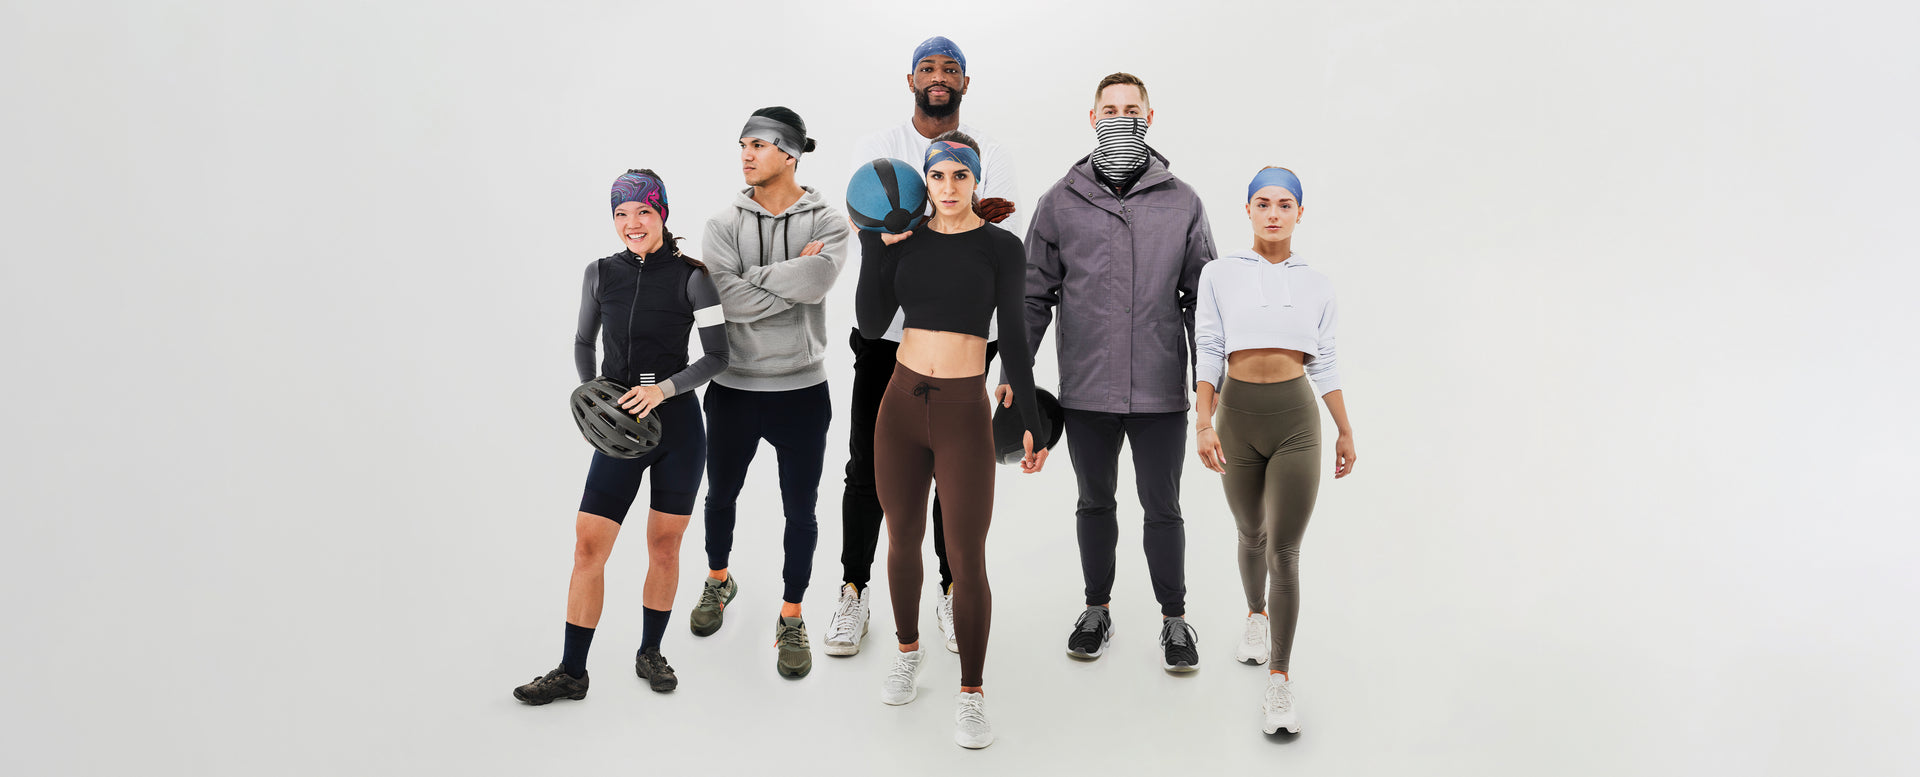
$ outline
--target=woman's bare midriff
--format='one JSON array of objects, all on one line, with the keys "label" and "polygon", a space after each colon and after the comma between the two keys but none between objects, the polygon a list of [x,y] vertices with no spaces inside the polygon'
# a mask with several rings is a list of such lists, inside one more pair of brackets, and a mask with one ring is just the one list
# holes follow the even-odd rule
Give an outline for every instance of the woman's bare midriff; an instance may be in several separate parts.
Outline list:
[{"label": "woman's bare midriff", "polygon": [[1228,356],[1227,374],[1231,378],[1248,383],[1276,383],[1304,376],[1305,354],[1292,349],[1270,348],[1235,351]]},{"label": "woman's bare midriff", "polygon": [[986,372],[987,339],[981,337],[959,333],[909,328],[903,331],[902,342],[896,356],[898,362],[914,372],[930,377],[961,378],[982,375]]}]

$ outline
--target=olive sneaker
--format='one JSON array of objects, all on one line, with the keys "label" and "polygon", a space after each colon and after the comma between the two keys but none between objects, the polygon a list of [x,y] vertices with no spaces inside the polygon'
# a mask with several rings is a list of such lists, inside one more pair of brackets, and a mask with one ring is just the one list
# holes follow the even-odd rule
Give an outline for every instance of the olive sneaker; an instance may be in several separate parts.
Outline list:
[{"label": "olive sneaker", "polygon": [[689,623],[693,634],[703,637],[711,635],[719,630],[723,624],[723,610],[737,594],[738,588],[734,575],[730,574],[724,582],[707,577],[698,601],[689,618]]},{"label": "olive sneaker", "polygon": [[804,621],[798,617],[780,617],[776,624],[775,643],[778,649],[776,668],[781,676],[793,678],[805,677],[812,668],[810,644]]}]

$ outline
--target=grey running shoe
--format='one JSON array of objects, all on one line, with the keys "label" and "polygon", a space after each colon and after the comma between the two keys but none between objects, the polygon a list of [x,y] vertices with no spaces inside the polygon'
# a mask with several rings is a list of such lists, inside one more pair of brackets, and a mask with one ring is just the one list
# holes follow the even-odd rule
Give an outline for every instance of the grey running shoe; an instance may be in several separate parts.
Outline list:
[{"label": "grey running shoe", "polygon": [[717,632],[723,624],[723,610],[737,594],[738,588],[733,574],[729,574],[727,580],[723,582],[707,577],[698,601],[689,618],[690,625],[693,635],[705,637]]},{"label": "grey running shoe", "polygon": [[776,625],[776,645],[779,649],[776,667],[779,674],[786,677],[797,678],[805,677],[812,668],[810,644],[804,621],[798,617],[780,617]]},{"label": "grey running shoe", "polygon": [[1287,675],[1276,673],[1270,673],[1270,681],[1264,695],[1262,709],[1264,722],[1263,731],[1268,734],[1273,734],[1282,729],[1290,733],[1299,733],[1300,729],[1298,724],[1291,685]]},{"label": "grey running shoe", "polygon": [[588,692],[589,679],[586,673],[576,680],[559,667],[555,669],[527,684],[515,688],[513,694],[515,698],[527,704],[535,706],[544,705],[559,699],[582,700]]},{"label": "grey running shoe", "polygon": [[1174,672],[1190,672],[1198,669],[1199,657],[1197,646],[1197,634],[1189,624],[1180,616],[1164,618],[1160,641],[1164,654],[1164,669]]},{"label": "grey running shoe", "polygon": [[883,681],[882,700],[885,704],[897,706],[909,703],[917,697],[917,678],[922,668],[923,650],[922,651],[896,652],[887,677]]},{"label": "grey running shoe", "polygon": [[669,692],[677,689],[677,678],[672,667],[657,648],[648,648],[637,654],[635,667],[637,675],[641,678],[647,680],[651,689],[656,692]]},{"label": "grey running shoe", "polygon": [[944,638],[944,643],[949,652],[955,653],[959,652],[957,636],[953,618],[952,594],[949,589],[942,592],[940,602],[937,606],[937,618],[939,626]]},{"label": "grey running shoe", "polygon": [[868,630],[868,592],[849,583],[842,586],[838,605],[832,620],[824,651],[829,655],[842,656],[856,655],[860,649],[860,643]]},{"label": "grey running shoe", "polygon": [[980,693],[961,692],[957,697],[955,742],[961,747],[971,749],[982,749],[993,743],[993,732],[984,708],[984,696]]},{"label": "grey running shoe", "polygon": [[1095,659],[1103,654],[1111,640],[1113,629],[1109,609],[1102,606],[1089,606],[1078,618],[1069,639],[1067,652],[1069,656],[1085,659]]}]

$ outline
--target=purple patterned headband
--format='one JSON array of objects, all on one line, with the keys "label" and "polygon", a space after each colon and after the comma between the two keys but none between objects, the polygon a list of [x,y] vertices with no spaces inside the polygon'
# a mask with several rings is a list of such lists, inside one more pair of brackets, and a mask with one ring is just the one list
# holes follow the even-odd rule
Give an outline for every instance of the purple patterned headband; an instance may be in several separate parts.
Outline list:
[{"label": "purple patterned headband", "polygon": [[659,213],[663,224],[668,217],[668,204],[663,182],[656,175],[646,172],[630,171],[620,176],[613,184],[611,192],[611,207],[616,210],[622,203],[637,202],[648,205]]}]

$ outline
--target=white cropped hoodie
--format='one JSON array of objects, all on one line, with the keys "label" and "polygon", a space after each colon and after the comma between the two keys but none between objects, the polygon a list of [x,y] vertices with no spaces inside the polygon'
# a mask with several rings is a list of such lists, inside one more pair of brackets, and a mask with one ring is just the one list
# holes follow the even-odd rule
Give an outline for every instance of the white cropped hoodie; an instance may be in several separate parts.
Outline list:
[{"label": "white cropped hoodie", "polygon": [[1319,396],[1341,388],[1334,355],[1337,314],[1333,285],[1327,277],[1303,263],[1297,255],[1275,265],[1248,249],[1224,255],[1204,266],[1200,275],[1196,315],[1196,380],[1221,388],[1228,354],[1248,349],[1285,348],[1305,354],[1305,369]]}]

